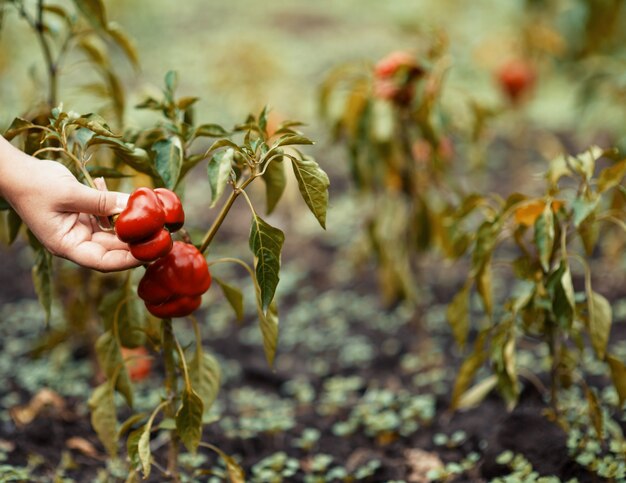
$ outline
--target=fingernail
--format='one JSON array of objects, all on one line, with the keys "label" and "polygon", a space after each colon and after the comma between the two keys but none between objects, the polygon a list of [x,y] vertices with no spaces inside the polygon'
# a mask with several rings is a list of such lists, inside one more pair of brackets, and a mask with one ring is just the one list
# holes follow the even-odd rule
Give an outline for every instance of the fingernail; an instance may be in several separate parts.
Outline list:
[{"label": "fingernail", "polygon": [[116,209],[120,211],[123,211],[126,207],[129,199],[129,195],[127,194],[121,193],[117,195],[116,202]]}]

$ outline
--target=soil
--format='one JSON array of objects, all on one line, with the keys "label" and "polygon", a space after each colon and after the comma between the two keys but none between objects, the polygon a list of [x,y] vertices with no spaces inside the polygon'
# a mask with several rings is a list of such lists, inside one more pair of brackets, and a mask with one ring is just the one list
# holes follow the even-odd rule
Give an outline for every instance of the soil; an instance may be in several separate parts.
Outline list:
[{"label": "soil", "polygon": [[[546,418],[543,398],[532,385],[527,385],[516,408],[510,413],[497,395],[490,396],[477,408],[461,413],[451,414],[447,411],[448,401],[445,397],[437,400],[437,416],[430,426],[424,427],[409,437],[378,441],[358,432],[350,437],[340,438],[332,434],[331,429],[336,420],[349,412],[349,407],[344,408],[343,413],[335,417],[320,418],[313,406],[298,409],[296,426],[284,434],[274,434],[246,440],[228,439],[216,424],[205,429],[203,438],[230,454],[238,454],[247,470],[262,458],[282,450],[295,458],[306,460],[308,454],[290,444],[306,427],[315,427],[323,433],[316,446],[350,468],[373,459],[381,460],[382,465],[375,475],[364,481],[381,482],[395,480],[420,481],[408,479],[412,471],[408,450],[417,448],[437,455],[443,461],[459,461],[471,451],[480,451],[484,457],[471,476],[459,478],[453,481],[485,481],[508,473],[507,468],[496,463],[496,458],[504,449],[523,454],[541,475],[555,475],[564,480],[576,477],[581,482],[598,481],[568,457],[565,432]],[[9,442],[8,463],[18,466],[27,464],[30,455],[37,454],[45,461],[36,472],[40,474],[49,474],[57,468],[70,438],[83,438],[97,448],[97,456],[71,451],[77,469],[66,470],[65,475],[79,482],[91,481],[103,464],[103,451],[91,427],[88,416],[77,409],[85,402],[75,398],[66,398],[64,411],[45,411],[29,424],[17,426],[11,422],[4,422],[0,427],[0,441]],[[243,376],[238,384],[276,394],[283,384],[303,371],[302,367],[294,367],[289,371],[268,369],[261,351],[244,347],[231,337],[219,342],[218,352],[223,357],[240,361]],[[384,385],[402,386],[408,383],[400,378],[399,358],[377,353],[371,364],[357,371],[334,368],[331,375],[360,375]],[[421,349],[426,336],[418,327],[408,326],[401,329],[398,339],[402,341],[402,353]],[[15,280],[27,279],[28,275],[16,262],[17,257],[7,255],[21,249],[17,247],[2,255],[2,274],[11,273]],[[462,429],[469,436],[459,447],[443,448],[432,443],[437,433],[449,434]],[[1,300],[32,296],[32,291],[27,284],[2,284]],[[360,277],[353,289],[376,296],[376,287],[372,276]],[[309,278],[322,290],[331,289],[321,270],[314,270]],[[323,256],[329,261],[334,251],[319,243],[313,251],[317,260]],[[19,390],[27,402],[29,396],[19,386],[19,381],[11,380],[12,387],[2,386],[0,396],[8,390]],[[309,379],[318,390],[326,378],[316,378],[309,373]],[[480,441],[488,441],[486,452],[480,449]],[[304,481],[297,474],[285,481]],[[364,330],[365,337],[376,337],[371,331]],[[156,474],[148,481],[162,481]],[[451,360],[457,366],[459,360]],[[282,309],[289,312],[288,306]]]}]

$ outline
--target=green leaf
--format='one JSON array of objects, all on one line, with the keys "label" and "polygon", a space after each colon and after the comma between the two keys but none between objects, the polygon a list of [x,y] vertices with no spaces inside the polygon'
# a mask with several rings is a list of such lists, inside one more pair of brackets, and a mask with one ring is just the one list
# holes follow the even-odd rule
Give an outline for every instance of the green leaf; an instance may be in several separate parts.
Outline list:
[{"label": "green leaf", "polygon": [[74,2],[77,7],[89,22],[96,30],[101,29],[106,30],[106,16],[104,4],[101,0],[74,0]]},{"label": "green leaf", "polygon": [[160,110],[164,109],[164,108],[163,104],[159,101],[151,97],[147,97],[145,100],[135,106],[138,109]]},{"label": "green leaf", "polygon": [[571,328],[574,317],[574,311],[576,306],[574,288],[571,273],[566,259],[564,259],[557,270],[551,274],[548,280],[547,285],[552,301],[552,305],[551,309],[560,326],[568,330]]},{"label": "green leaf", "polygon": [[11,208],[7,211],[6,215],[6,219],[8,231],[8,244],[11,245],[16,239],[22,226],[22,221],[16,211]]},{"label": "green leaf", "polygon": [[7,140],[11,140],[18,135],[25,131],[35,126],[35,124],[25,119],[19,117],[14,119],[8,129],[5,131],[4,136]]},{"label": "green leaf", "polygon": [[528,305],[534,295],[536,291],[536,284],[532,282],[522,281],[516,289],[516,296],[511,301],[511,312],[516,315],[521,310]]},{"label": "green leaf", "polygon": [[[82,149],[85,149],[91,139],[95,134],[94,132],[86,128],[80,128],[75,130],[74,137],[75,139]],[[97,167],[92,166],[87,166],[88,170],[89,168],[93,169]]]},{"label": "green leaf", "polygon": [[171,70],[166,73],[165,78],[165,83],[166,89],[169,93],[173,95],[178,86],[178,76],[176,71]]},{"label": "green leaf", "polygon": [[552,211],[551,204],[547,204],[540,216],[538,216],[534,226],[534,241],[538,251],[539,257],[543,269],[546,273],[550,270],[550,262],[554,246],[555,231],[554,226],[554,216]]},{"label": "green leaf", "polygon": [[493,311],[493,287],[491,263],[489,259],[482,267],[475,277],[476,287],[478,293],[481,298],[485,311],[489,315],[491,315]]},{"label": "green leaf", "polygon": [[156,169],[160,176],[166,188],[172,190],[176,187],[181,171],[183,157],[183,153],[181,143],[179,137],[170,137],[172,138],[162,139],[156,142],[152,145],[152,149],[155,153],[155,161]]},{"label": "green leaf", "polygon": [[590,214],[580,225],[577,230],[581,240],[587,256],[591,256],[593,253],[599,238],[600,231],[598,222],[597,224],[595,214]]},{"label": "green leaf", "polygon": [[183,393],[181,399],[181,405],[176,415],[176,425],[177,431],[183,443],[188,450],[193,453],[196,451],[202,435],[202,426],[203,404],[202,399],[192,390],[186,390]]},{"label": "green leaf", "polygon": [[472,254],[472,271],[477,274],[486,264],[490,263],[491,257],[497,241],[498,236],[502,228],[502,222],[498,219],[491,221],[486,221],[482,223],[477,232],[475,245]]},{"label": "green leaf", "polygon": [[592,291],[589,303],[589,307],[588,328],[592,345],[599,359],[604,359],[610,333],[612,320],[612,311],[611,306],[607,299],[596,292]]},{"label": "green leaf", "polygon": [[130,282],[130,277],[127,277],[125,282],[117,289],[105,295],[102,299],[98,311],[103,320],[104,324],[105,330],[112,330],[116,325],[121,345],[128,348],[133,348],[144,345],[146,339],[144,330],[145,318],[145,313],[143,305],[134,293],[134,289]]},{"label": "green leaf", "polygon": [[453,335],[458,345],[462,348],[465,346],[470,325],[469,312],[469,299],[471,284],[467,282],[464,287],[456,294],[452,301],[448,306],[447,311],[447,318],[452,330]]},{"label": "green leaf", "polygon": [[234,150],[230,148],[228,149],[217,153],[208,161],[207,170],[208,178],[211,189],[211,198],[210,207],[213,208],[222,195],[227,185],[231,175],[232,165],[234,154]]},{"label": "green leaf", "polygon": [[113,150],[116,156],[127,165],[139,172],[146,174],[152,177],[157,177],[158,175],[146,151],[131,144],[123,142],[118,139],[100,136],[94,136],[87,142],[87,147],[104,145]]},{"label": "green leaf", "polygon": [[217,140],[211,145],[207,151],[206,150],[207,155],[212,152],[223,147],[229,147],[240,153],[241,149],[237,144],[232,141],[228,139],[220,139],[218,140]]},{"label": "green leaf", "polygon": [[516,342],[514,325],[511,323],[501,323],[498,327],[498,331],[495,336],[492,343],[492,366],[498,380],[498,389],[506,402],[508,411],[513,409],[519,397],[519,385],[517,375]]},{"label": "green leaf", "polygon": [[116,135],[112,132],[104,119],[100,116],[96,114],[88,114],[71,121],[70,124],[74,124],[88,129],[93,132],[97,135],[109,137],[118,138],[122,136]]},{"label": "green leaf", "polygon": [[474,351],[464,361],[461,366],[455,382],[451,398],[451,410],[458,409],[463,395],[467,390],[475,375],[484,363],[489,353],[485,350],[488,336],[488,332],[484,330],[479,333],[474,345]]},{"label": "green leaf", "polygon": [[109,22],[107,26],[107,33],[110,37],[124,53],[135,69],[139,69],[140,63],[138,54],[134,43],[117,23],[113,22]]},{"label": "green leaf", "polygon": [[550,161],[550,167],[548,171],[547,176],[548,180],[552,186],[556,187],[557,184],[560,178],[564,176],[568,176],[572,174],[567,162],[568,157],[565,155],[559,155],[558,157]]},{"label": "green leaf", "polygon": [[202,137],[223,137],[229,135],[228,131],[227,131],[221,126],[217,124],[202,124],[195,129],[193,136],[193,138]]},{"label": "green leaf", "polygon": [[577,228],[593,213],[597,206],[599,201],[599,197],[595,196],[588,197],[578,196],[572,204],[573,218],[575,227]]},{"label": "green leaf", "polygon": [[274,298],[275,291],[279,281],[280,261],[282,247],[284,240],[284,235],[282,231],[270,225],[255,214],[254,215],[252,221],[249,243],[250,249],[254,255],[255,263],[255,274],[260,293],[261,309],[264,314]]},{"label": "green leaf", "polygon": [[327,175],[313,158],[309,157],[298,158],[289,156],[292,161],[293,170],[297,180],[300,192],[305,202],[322,227],[326,229],[326,216],[328,204],[328,188],[330,184],[329,179]]},{"label": "green leaf", "polygon": [[607,355],[606,360],[610,367],[611,377],[619,399],[620,407],[622,407],[626,401],[626,367],[623,362],[612,355]]},{"label": "green leaf", "polygon": [[[109,57],[105,47],[98,37],[92,36],[84,36],[77,41],[77,45],[86,56],[88,60],[100,68],[102,73],[108,71],[110,67]],[[64,114],[66,118],[68,114],[62,112],[59,114]],[[59,118],[55,124],[58,126],[58,121],[62,118]]]},{"label": "green leaf", "polygon": [[238,464],[234,459],[215,446],[207,443],[207,446],[218,454],[226,464],[229,479],[231,483],[245,483],[245,472]]},{"label": "green leaf", "polygon": [[577,172],[582,175],[585,179],[589,180],[592,178],[595,168],[596,161],[603,156],[604,150],[597,146],[592,146],[585,151],[570,159],[570,163]]},{"label": "green leaf", "polygon": [[100,336],[96,342],[96,351],[99,363],[103,371],[110,381],[117,375],[115,386],[118,392],[124,396],[129,406],[133,406],[133,398],[132,387],[129,376],[124,363],[119,344],[111,331],[106,331]]},{"label": "green leaf", "polygon": [[575,297],[575,293],[573,283],[571,272],[569,266],[564,260],[563,262],[564,268],[563,273],[561,277],[561,285],[566,299],[571,308],[574,309],[576,305]]},{"label": "green leaf", "polygon": [[298,133],[291,128],[297,127],[304,126],[307,124],[305,123],[300,121],[296,121],[288,120],[287,121],[281,122],[278,127],[274,133],[275,134],[281,134],[281,131],[290,131],[290,133]]},{"label": "green leaf", "polygon": [[[381,144],[389,143],[395,134],[396,124],[396,114],[394,106],[390,103],[382,100],[378,100],[372,103],[372,112],[373,110],[371,134],[376,143]],[[364,99],[363,96],[358,93],[354,93],[353,95],[355,99]]]},{"label": "green leaf", "polygon": [[196,103],[199,99],[198,97],[190,96],[186,97],[182,97],[177,100],[176,104],[177,108],[184,111]]},{"label": "green leaf", "polygon": [[139,441],[144,431],[144,427],[143,426],[129,433],[126,444],[128,457],[130,461],[130,467],[135,470],[141,466],[141,462],[138,449]]},{"label": "green leaf", "polygon": [[484,399],[497,385],[498,379],[496,375],[491,375],[478,383],[463,393],[460,397],[456,406],[456,409],[470,409],[479,405]]},{"label": "green leaf", "polygon": [[278,311],[276,302],[272,300],[266,312],[262,310],[260,296],[257,289],[257,309],[259,318],[260,328],[262,335],[264,351],[267,361],[270,367],[273,366],[278,343],[279,327]]},{"label": "green leaf", "polygon": [[189,375],[193,389],[200,398],[203,404],[205,414],[210,410],[219,392],[221,381],[221,371],[216,359],[213,356],[202,351],[196,351],[188,364]]},{"label": "green leaf", "polygon": [[224,294],[227,300],[233,309],[238,321],[242,321],[244,313],[243,294],[238,288],[228,284],[224,282],[220,279],[213,277],[213,281],[217,282]]},{"label": "green leaf", "polygon": [[35,251],[35,261],[32,270],[32,275],[34,287],[40,303],[45,311],[46,317],[46,323],[50,320],[52,300],[52,255],[43,246],[39,246]]},{"label": "green leaf", "polygon": [[286,178],[282,159],[275,158],[269,162],[262,177],[265,183],[266,189],[266,195],[267,205],[266,212],[268,215],[274,210],[284,191],[286,186]]},{"label": "green leaf", "polygon": [[114,393],[111,381],[107,381],[96,388],[89,400],[88,405],[91,412],[91,422],[93,427],[108,453],[112,457],[116,457],[118,450],[117,446],[118,440],[118,436],[116,412],[114,397]]},{"label": "green leaf", "polygon": [[603,430],[603,415],[601,405],[595,392],[593,389],[591,389],[585,385],[584,387],[587,400],[588,404],[589,416],[597,436],[599,440],[602,440],[604,431]]},{"label": "green leaf", "polygon": [[616,163],[613,165],[604,169],[600,173],[598,181],[598,190],[600,194],[620,184],[626,174],[626,159]]},{"label": "green leaf", "polygon": [[140,433],[137,445],[137,454],[142,467],[144,480],[149,477],[151,469],[151,459],[150,438],[152,418],[143,427],[139,429]]},{"label": "green leaf", "polygon": [[269,108],[266,104],[266,106],[264,106],[261,112],[258,117],[258,125],[261,131],[265,132],[267,129],[267,119],[269,112]]},{"label": "green leaf", "polygon": [[145,413],[135,413],[128,417],[120,426],[118,433],[118,438],[120,438],[134,426],[141,421],[147,418],[149,416]]},{"label": "green leaf", "polygon": [[306,137],[301,135],[285,135],[278,140],[272,145],[272,149],[279,147],[291,145],[311,145],[315,143]]}]

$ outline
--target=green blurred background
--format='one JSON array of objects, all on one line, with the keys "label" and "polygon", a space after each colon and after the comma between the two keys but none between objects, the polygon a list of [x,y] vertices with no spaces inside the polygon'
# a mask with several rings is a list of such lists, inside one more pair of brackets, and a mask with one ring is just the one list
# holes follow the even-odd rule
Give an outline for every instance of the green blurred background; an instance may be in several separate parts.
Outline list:
[{"label": "green blurred background", "polygon": [[[535,22],[528,9],[530,4],[544,4],[546,27],[537,24],[534,41],[540,53],[557,54],[581,37],[588,8],[596,3],[576,0],[548,2],[481,0],[469,2],[458,0],[397,0],[386,2],[375,0],[310,1],[302,0],[279,1],[234,0],[227,2],[188,0],[184,2],[136,0],[132,1],[112,0],[106,2],[109,18],[119,23],[135,41],[142,67],[138,76],[118,52],[112,61],[129,88],[127,120],[141,124],[144,114],[131,108],[147,94],[159,89],[166,70],[173,69],[181,73],[181,93],[203,98],[198,107],[201,118],[226,124],[242,119],[249,112],[268,104],[283,117],[300,119],[316,124],[316,97],[319,84],[331,68],[344,62],[358,60],[375,61],[393,49],[419,50],[421,41],[439,30],[449,37],[451,65],[446,103],[461,104],[468,93],[488,103],[496,103],[500,100],[492,72],[507,59],[525,53],[528,42],[522,42],[522,32]],[[614,56],[604,59],[596,57],[578,73],[564,72],[553,64],[544,63],[537,94],[526,110],[530,120],[556,129],[584,131],[599,125],[609,130],[624,122],[623,108],[609,96],[600,96],[581,116],[577,101],[579,83],[595,68],[624,60]],[[4,126],[43,96],[42,83],[45,79],[36,38],[10,8],[0,38],[0,71],[3,81],[0,85],[0,126]],[[92,73],[79,56],[66,64],[61,77],[61,96],[67,107],[78,111],[94,110],[93,99],[77,88],[91,81]]]}]

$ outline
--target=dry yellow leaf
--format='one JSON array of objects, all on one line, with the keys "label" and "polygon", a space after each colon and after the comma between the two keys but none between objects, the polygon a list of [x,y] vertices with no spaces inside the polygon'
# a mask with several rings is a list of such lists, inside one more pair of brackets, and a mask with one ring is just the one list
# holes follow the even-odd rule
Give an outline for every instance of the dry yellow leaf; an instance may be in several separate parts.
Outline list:
[{"label": "dry yellow leaf", "polygon": [[[537,199],[523,205],[516,209],[515,214],[515,219],[516,223],[526,226],[533,226],[537,219],[545,209],[547,203],[543,200]],[[551,207],[554,213],[556,212],[563,206],[563,202],[558,200],[552,200]]]}]

